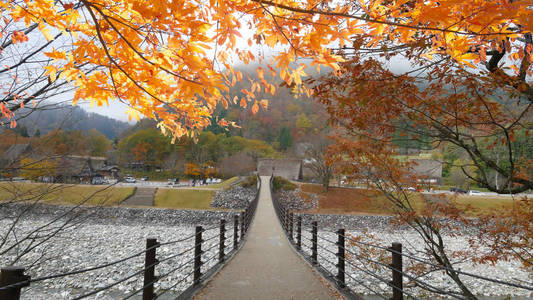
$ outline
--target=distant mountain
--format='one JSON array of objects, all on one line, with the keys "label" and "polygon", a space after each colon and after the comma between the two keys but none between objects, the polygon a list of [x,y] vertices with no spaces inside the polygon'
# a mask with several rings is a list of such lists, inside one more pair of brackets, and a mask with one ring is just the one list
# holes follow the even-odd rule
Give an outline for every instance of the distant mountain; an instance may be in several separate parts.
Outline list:
[{"label": "distant mountain", "polygon": [[[77,130],[86,132],[92,128],[100,132],[110,139],[118,138],[120,134],[130,127],[128,123],[97,114],[88,112],[77,106],[61,106],[48,109],[35,111],[18,121],[17,126],[26,127],[29,135],[33,136],[38,129],[42,136],[53,130],[59,129],[66,130]],[[24,117],[25,112],[21,111],[17,114]]]}]

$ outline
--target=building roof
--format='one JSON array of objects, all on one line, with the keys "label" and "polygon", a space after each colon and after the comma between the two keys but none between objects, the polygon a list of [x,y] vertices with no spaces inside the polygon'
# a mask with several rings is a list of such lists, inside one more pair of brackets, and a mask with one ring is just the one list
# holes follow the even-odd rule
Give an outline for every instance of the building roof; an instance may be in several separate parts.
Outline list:
[{"label": "building roof", "polygon": [[79,156],[75,155],[69,155],[67,156],[63,156],[58,158],[57,165],[56,174],[66,176],[89,176],[96,175],[98,171],[102,170],[106,165],[106,158],[104,157]]},{"label": "building roof", "polygon": [[3,153],[1,157],[2,159],[7,161],[11,163],[12,162],[16,161],[18,159],[26,152],[30,149],[30,145],[28,144],[15,144],[11,146]]},{"label": "building roof", "polygon": [[259,159],[257,169],[259,175],[267,176],[272,174],[273,172],[275,176],[280,176],[285,178],[289,180],[298,180],[302,178],[302,161],[299,159]]},{"label": "building roof", "polygon": [[419,176],[424,176],[430,178],[442,178],[442,162],[437,160],[431,159],[413,159],[409,161],[415,163],[411,165],[412,172]]},{"label": "building roof", "polygon": [[104,171],[110,171],[114,169],[118,169],[120,168],[116,165],[108,165],[110,166],[105,166],[99,169],[99,170]]}]

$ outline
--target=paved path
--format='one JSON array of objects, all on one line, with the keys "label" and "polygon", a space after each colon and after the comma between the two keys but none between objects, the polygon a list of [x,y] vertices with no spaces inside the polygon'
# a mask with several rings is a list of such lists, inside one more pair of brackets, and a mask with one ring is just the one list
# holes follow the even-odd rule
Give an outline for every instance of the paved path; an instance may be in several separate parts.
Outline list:
[{"label": "paved path", "polygon": [[155,194],[157,190],[157,188],[142,188],[138,187],[136,190],[134,195],[119,204],[122,206],[153,206],[154,202]]},{"label": "paved path", "polygon": [[198,300],[203,299],[231,300],[244,299],[337,299],[320,278],[291,248],[279,223],[272,204],[269,186],[269,176],[261,176],[262,186],[256,215],[248,234],[247,239],[243,247],[236,255],[207,285],[194,299]]}]

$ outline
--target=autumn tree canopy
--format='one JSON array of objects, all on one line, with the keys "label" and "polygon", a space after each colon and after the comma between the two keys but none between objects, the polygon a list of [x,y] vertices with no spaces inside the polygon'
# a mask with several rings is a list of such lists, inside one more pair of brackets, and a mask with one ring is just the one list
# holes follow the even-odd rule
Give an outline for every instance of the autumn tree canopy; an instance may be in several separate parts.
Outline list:
[{"label": "autumn tree canopy", "polygon": [[[43,95],[53,96],[59,87],[74,89],[74,102],[82,100],[101,105],[111,100],[122,101],[130,106],[132,116],[144,115],[157,120],[162,130],[180,136],[191,130],[203,128],[209,124],[209,117],[217,103],[239,102],[243,107],[251,102],[253,112],[267,102],[254,98],[254,91],[264,90],[274,93],[276,87],[262,79],[265,69],[258,69],[259,78],[242,99],[227,99],[227,88],[243,77],[242,73],[233,71],[232,64],[238,60],[247,63],[262,56],[253,54],[254,45],[265,45],[276,50],[271,62],[279,71],[279,76],[301,93],[307,90],[300,85],[305,74],[303,65],[289,63],[305,57],[311,65],[326,65],[338,71],[338,63],[346,60],[331,48],[355,47],[359,51],[382,50],[388,55],[401,52],[411,59],[429,64],[442,59],[455,62],[465,69],[486,64],[489,73],[479,73],[530,96],[533,92],[526,75],[530,72],[532,16],[528,0],[468,1],[325,1],[321,0],[283,1],[252,0],[246,1],[178,1],[172,0],[147,2],[131,0],[113,1],[63,1],[40,0],[36,1],[3,1],[0,5],[2,13],[2,86],[7,91],[0,103],[3,118],[9,120],[16,119],[14,112]],[[243,47],[238,44],[240,27],[252,29],[256,34],[245,38],[248,44]],[[507,62],[508,72],[499,62]]]}]

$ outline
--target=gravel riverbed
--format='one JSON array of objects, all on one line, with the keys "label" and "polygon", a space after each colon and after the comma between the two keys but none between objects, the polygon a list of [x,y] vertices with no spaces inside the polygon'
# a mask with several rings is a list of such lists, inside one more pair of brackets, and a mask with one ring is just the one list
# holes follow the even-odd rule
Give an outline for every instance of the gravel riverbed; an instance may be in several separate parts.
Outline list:
[{"label": "gravel riverbed", "polygon": [[[357,293],[367,295],[377,294],[386,295],[392,294],[392,289],[385,283],[391,279],[391,270],[377,263],[389,264],[391,260],[391,254],[387,251],[370,247],[363,246],[347,241],[347,248],[346,279],[347,285]],[[531,286],[528,282],[532,282],[531,274],[522,269],[519,261],[500,261],[493,265],[476,265],[468,261],[455,264],[459,270],[481,276]],[[466,276],[460,275],[463,281],[475,295],[487,297],[499,296],[503,299],[509,296],[513,299],[530,299],[531,291],[499,284]],[[408,232],[394,233],[372,232],[380,237],[378,243],[374,237],[372,243],[384,247],[390,247],[392,242],[403,242],[403,252],[430,261],[424,253],[412,251],[416,249],[423,249],[423,243],[416,233]],[[432,272],[426,275],[418,275],[412,271],[406,270],[409,266],[420,263],[407,257],[403,257],[404,270],[418,280],[446,292],[460,292],[451,278],[442,271]],[[330,273],[337,275],[336,265],[337,259],[335,255],[337,248],[334,244],[329,243],[323,248],[318,246],[318,260]],[[464,250],[464,245],[468,245],[467,237],[444,237],[450,251]],[[426,291],[418,287],[405,288],[406,295],[413,295],[422,299],[436,299],[437,295]],[[330,232],[318,231],[319,243],[327,244],[324,239],[335,242],[337,238],[336,234]],[[404,287],[412,286],[414,282],[404,277]],[[357,236],[363,234],[363,232],[349,231],[348,235]],[[312,250],[304,245],[305,252],[310,255]],[[304,239],[311,239],[311,234],[304,234]],[[310,245],[310,241],[306,241],[305,245]],[[376,278],[369,274],[376,274]]]},{"label": "gravel riverbed", "polygon": [[[346,280],[347,286],[358,294],[365,295],[392,295],[392,288],[385,282],[391,280],[391,270],[385,266],[391,263],[391,252],[384,250],[395,242],[402,243],[403,253],[430,262],[430,258],[423,250],[425,246],[421,238],[414,230],[404,227],[390,227],[391,217],[381,216],[313,215],[303,215],[304,219],[312,219],[317,221],[319,229],[318,234],[318,259],[321,265],[334,276],[337,274],[337,259],[336,255],[338,248],[335,244],[338,238],[335,232],[336,228],[346,228]],[[494,264],[474,264],[469,255],[464,259],[454,258],[450,254],[458,270],[480,276],[527,286],[533,286],[533,274],[522,268],[521,262],[517,260],[499,261]],[[472,292],[484,300],[503,299],[533,299],[532,291],[491,282],[463,275],[459,276]],[[421,265],[419,261],[403,256],[404,271],[418,281],[429,285],[446,292],[459,292],[457,286],[444,271],[422,272],[415,272],[413,267]],[[469,239],[473,237],[474,229],[463,228],[463,235],[457,236],[443,236],[446,250],[450,253],[469,250]],[[404,276],[405,296],[412,295],[420,299],[441,299],[437,294],[431,293],[416,286],[414,281]],[[311,223],[302,221],[302,247],[307,256],[311,256]],[[384,299],[379,297],[367,299]]]},{"label": "gravel riverbed", "polygon": [[[93,214],[83,217],[83,222],[74,224],[60,231],[51,238],[45,241],[19,260],[16,265],[25,267],[32,279],[99,266],[139,253],[140,254],[123,262],[104,268],[78,274],[36,282],[23,289],[22,299],[70,299],[104,288],[117,282],[122,281],[111,288],[96,293],[87,299],[121,299],[143,287],[144,251],[146,247],[146,239],[152,237],[162,244],[157,250],[157,259],[162,262],[156,266],[156,274],[162,278],[155,284],[155,291],[166,291],[165,296],[157,299],[173,299],[182,291],[192,284],[192,266],[195,225],[203,225],[204,229],[215,228],[204,233],[202,261],[207,261],[202,267],[202,273],[215,265],[218,259],[219,219],[223,217],[229,220],[232,212],[158,210],[154,209],[135,213],[139,217],[136,222],[130,209],[121,208],[119,213],[112,219],[104,217],[110,211]],[[16,231],[11,233],[9,240],[20,239],[36,228],[47,226],[47,230],[41,232],[41,236],[61,226],[61,221],[50,224],[64,208],[58,207],[54,213],[22,218],[16,226]],[[13,249],[6,255],[0,255],[0,266],[6,266],[25,249],[19,247]],[[226,253],[232,250],[232,227],[230,221],[227,227]],[[0,218],[0,236],[4,236],[13,221]],[[49,212],[53,208],[47,207],[42,210]],[[31,245],[29,240],[22,245]],[[131,299],[140,299],[140,294]],[[175,215],[178,219],[170,218]],[[181,241],[187,237],[191,238]]]},{"label": "gravel riverbed", "polygon": [[[163,276],[155,285],[155,291],[167,291],[162,299],[173,299],[192,283],[192,265],[188,263],[193,257],[194,239],[168,244],[163,243],[180,240],[193,235],[195,224],[216,228],[205,233],[204,261],[217,255],[218,226],[220,218],[230,219],[234,212],[196,211],[185,211],[153,209],[108,208],[86,215],[81,222],[62,230],[52,238],[37,246],[30,254],[23,257],[17,264],[26,267],[32,279],[102,265],[144,251],[147,237],[155,237],[162,245],[157,250],[157,257],[161,262],[156,268],[156,275]],[[144,253],[122,263],[92,271],[33,283],[23,290],[22,299],[71,299],[107,286],[131,276],[111,288],[92,295],[87,299],[117,299],[122,298],[143,287],[142,274],[135,274],[144,269]],[[336,274],[336,246],[325,239],[336,243],[337,237],[331,231],[337,228],[346,228],[349,236],[362,236],[362,241],[388,248],[392,242],[402,242],[403,251],[421,258],[428,259],[421,251],[423,243],[416,233],[406,228],[390,228],[390,217],[372,216],[352,216],[314,215],[313,218],[319,222],[319,241],[325,248],[319,247],[319,260],[331,273]],[[390,263],[390,252],[370,248],[347,242],[347,250],[357,255],[348,253],[347,274],[347,284],[356,292],[364,295],[381,294],[389,295],[391,290],[384,282],[368,274],[370,272],[390,281],[392,271],[356,256],[363,254],[367,258],[386,264]],[[533,280],[531,274],[522,269],[518,261],[499,262],[494,265],[476,265],[467,260],[458,265],[462,271],[501,280],[530,285]],[[471,278],[462,277],[475,294],[499,297],[486,299],[502,299],[506,296],[511,296],[515,299],[529,299],[532,292]],[[20,239],[32,230],[50,223],[68,208],[46,207],[40,212],[48,212],[31,214],[21,220],[16,228],[16,239]],[[440,270],[421,276],[419,280],[447,291],[453,291],[455,286],[449,277]],[[464,230],[467,234],[462,237],[444,237],[450,251],[463,250],[468,243],[468,230]],[[0,211],[0,236],[7,231],[11,222],[5,218],[21,208]],[[438,299],[434,294],[428,294],[416,286],[406,290],[422,299]],[[304,222],[303,239],[305,252],[310,255],[309,240],[311,236],[308,223]],[[7,265],[23,248],[14,248],[9,254],[0,256],[0,265]],[[227,227],[227,250],[232,250],[232,228],[230,221]],[[203,273],[217,262],[215,258],[202,266]],[[413,266],[413,261],[404,257],[404,267]],[[408,286],[409,282],[406,278],[403,285]],[[187,250],[186,254],[172,257]],[[11,233],[11,241],[15,236]]]}]

